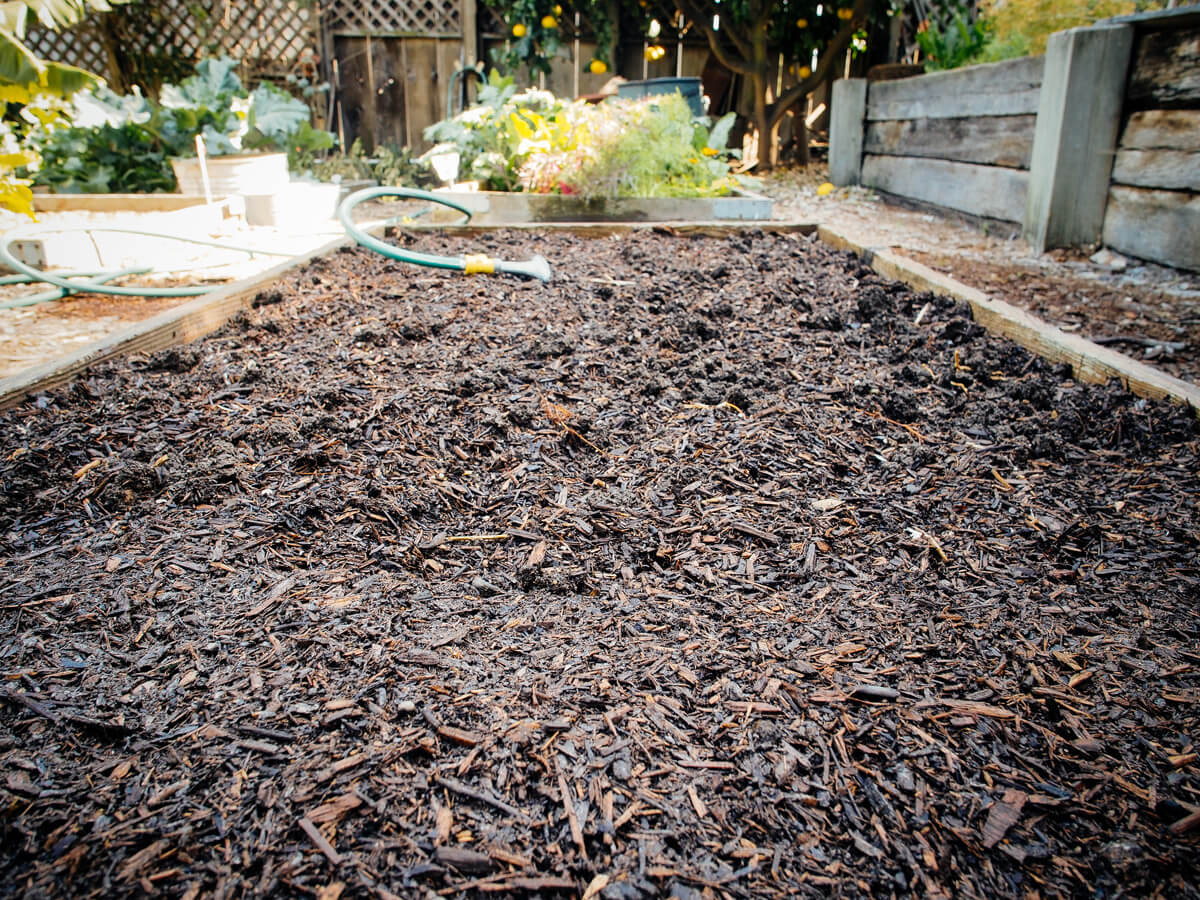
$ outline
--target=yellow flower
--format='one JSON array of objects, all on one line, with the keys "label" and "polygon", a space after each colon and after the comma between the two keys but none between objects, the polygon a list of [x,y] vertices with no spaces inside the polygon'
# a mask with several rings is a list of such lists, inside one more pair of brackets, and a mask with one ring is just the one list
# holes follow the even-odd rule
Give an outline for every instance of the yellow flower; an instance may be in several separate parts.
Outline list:
[{"label": "yellow flower", "polygon": [[817,192],[818,196],[826,196],[832,193],[835,189],[834,185],[830,182],[826,182],[817,187]]},{"label": "yellow flower", "polygon": [[802,66],[799,70],[799,75],[801,79],[806,79],[811,76],[812,70],[807,66]]},{"label": "yellow flower", "polygon": [[544,29],[553,29],[557,27],[557,20],[554,16],[548,15],[541,19],[541,24]]},{"label": "yellow flower", "polygon": [[807,19],[803,18],[796,19],[796,27],[800,29],[805,29],[808,25]]},{"label": "yellow flower", "polygon": [[703,155],[710,157],[718,156],[720,151],[711,147],[705,146],[702,150]]},{"label": "yellow flower", "polygon": [[589,71],[594,74],[604,74],[607,70],[607,64],[602,60],[593,58],[589,64]]},{"label": "yellow flower", "polygon": [[694,165],[699,163],[699,158],[695,157],[691,157],[688,161],[692,164]]},{"label": "yellow flower", "polygon": [[518,23],[512,26],[512,35],[517,38],[521,38],[525,36],[527,32],[527,28],[523,23]]}]

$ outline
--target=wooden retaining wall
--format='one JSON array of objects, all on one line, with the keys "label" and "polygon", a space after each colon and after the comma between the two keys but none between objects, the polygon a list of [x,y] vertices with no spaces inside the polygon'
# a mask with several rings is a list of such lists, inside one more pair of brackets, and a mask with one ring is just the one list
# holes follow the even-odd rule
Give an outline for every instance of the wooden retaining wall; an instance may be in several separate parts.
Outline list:
[{"label": "wooden retaining wall", "polygon": [[1103,227],[1103,243],[1120,252],[1188,269],[1200,269],[1200,23],[1189,28],[1140,32],[1135,41],[1123,123],[1113,167]]},{"label": "wooden retaining wall", "polygon": [[979,216],[1019,223],[1034,251],[1103,243],[1125,254],[1178,267],[1200,270],[1200,5],[1117,18],[1051,35],[1046,55],[880,83],[851,79],[835,82],[830,154],[831,181],[839,185],[860,183],[891,194]]},{"label": "wooden retaining wall", "polygon": [[861,183],[894,194],[980,216],[1019,223],[1024,219],[1030,162],[1044,59],[1025,58],[867,85]]}]

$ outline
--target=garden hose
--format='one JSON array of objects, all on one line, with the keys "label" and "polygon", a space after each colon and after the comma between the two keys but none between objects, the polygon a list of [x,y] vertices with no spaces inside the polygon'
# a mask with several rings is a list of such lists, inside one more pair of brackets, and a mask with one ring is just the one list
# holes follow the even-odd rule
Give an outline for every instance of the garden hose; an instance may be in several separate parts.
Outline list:
[{"label": "garden hose", "polygon": [[472,214],[469,209],[447,198],[422,190],[386,186],[367,188],[350,194],[339,204],[338,217],[346,232],[359,244],[390,259],[428,267],[461,271],[465,274],[490,273],[514,274],[549,282],[551,278],[551,268],[540,254],[525,262],[498,260],[482,254],[471,254],[455,257],[442,256],[407,250],[388,244],[364,232],[355,225],[352,219],[353,209],[360,203],[380,197],[396,197],[429,201],[451,208],[465,215],[468,222]]},{"label": "garden hose", "polygon": [[[225,285],[197,285],[177,287],[129,287],[108,285],[106,281],[127,274],[144,274],[152,269],[133,270],[99,273],[89,280],[85,273],[51,273],[29,266],[15,256],[10,248],[17,240],[26,240],[35,235],[44,233],[99,232],[137,235],[177,241],[246,253],[252,257],[256,254],[268,256],[292,256],[288,252],[269,251],[237,245],[148,231],[98,226],[86,226],[75,228],[45,228],[8,236],[0,241],[0,262],[13,269],[30,280],[54,285],[64,292],[58,296],[45,295],[45,300],[59,299],[67,293],[92,293],[144,297],[186,297],[206,294]],[[29,305],[31,302],[10,305]]]},{"label": "garden hose", "polygon": [[[0,310],[20,308],[62,299],[71,294],[80,292],[78,288],[68,288],[59,286],[51,290],[0,301]],[[105,283],[111,280],[128,275],[143,274],[151,271],[150,267],[138,267],[111,271],[72,271],[55,273],[64,279],[87,277],[96,279],[96,283]],[[41,283],[43,279],[25,275],[15,275],[0,278],[0,285],[9,285],[31,283]]]}]

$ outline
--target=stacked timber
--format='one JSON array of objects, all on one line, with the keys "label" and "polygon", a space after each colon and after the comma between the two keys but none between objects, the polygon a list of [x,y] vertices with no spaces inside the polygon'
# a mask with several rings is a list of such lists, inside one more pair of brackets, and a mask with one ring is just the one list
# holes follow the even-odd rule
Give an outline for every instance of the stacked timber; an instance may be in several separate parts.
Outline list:
[{"label": "stacked timber", "polygon": [[1025,58],[884,82],[869,84],[861,183],[889,193],[954,209],[973,215],[1019,223],[1024,220],[1028,177],[1044,62],[1042,56]]},{"label": "stacked timber", "polygon": [[1200,269],[1200,26],[1140,33],[1136,40],[1126,104],[1125,118],[1115,158],[1104,223],[1104,243],[1121,252],[1183,268]]}]

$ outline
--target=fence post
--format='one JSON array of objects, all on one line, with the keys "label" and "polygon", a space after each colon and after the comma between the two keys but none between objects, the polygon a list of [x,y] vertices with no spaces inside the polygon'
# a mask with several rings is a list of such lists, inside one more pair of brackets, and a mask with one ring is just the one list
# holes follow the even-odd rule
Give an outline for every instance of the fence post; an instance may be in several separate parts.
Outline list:
[{"label": "fence post", "polygon": [[1057,32],[1049,37],[1039,101],[1029,177],[1024,234],[1036,252],[1064,246],[1095,243],[1100,240],[1133,40],[1133,28],[1127,25],[1108,25]]},{"label": "fence post", "polygon": [[857,185],[860,181],[867,95],[867,80],[862,78],[848,79],[843,78],[833,82],[831,94],[829,162],[831,182],[837,186]]}]

